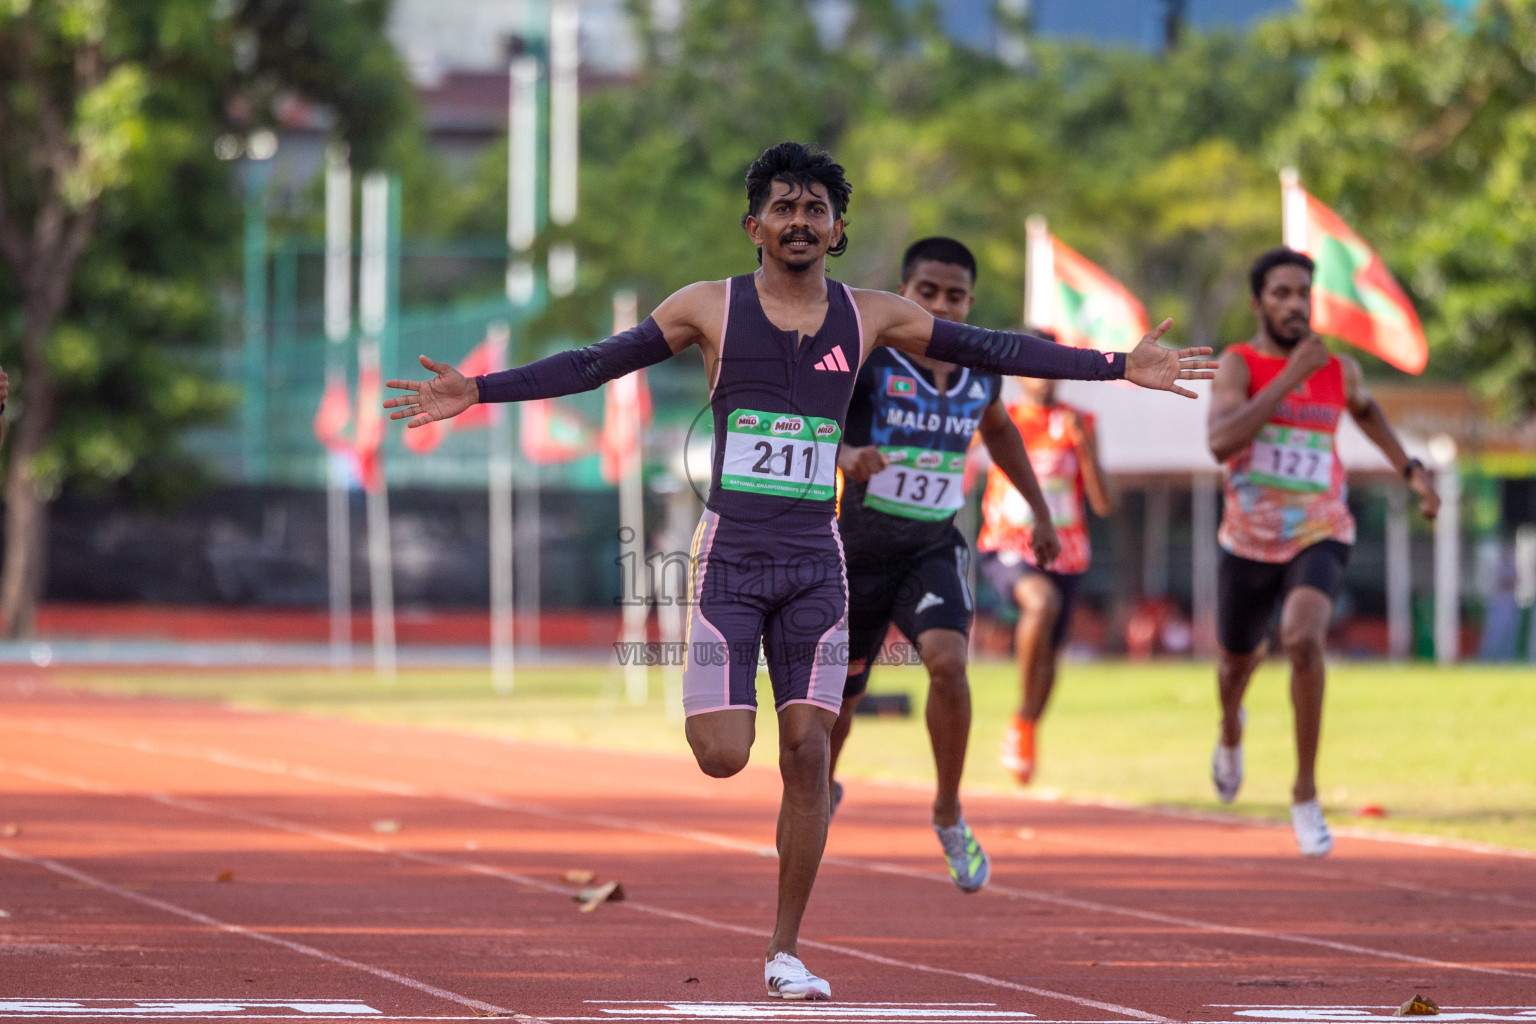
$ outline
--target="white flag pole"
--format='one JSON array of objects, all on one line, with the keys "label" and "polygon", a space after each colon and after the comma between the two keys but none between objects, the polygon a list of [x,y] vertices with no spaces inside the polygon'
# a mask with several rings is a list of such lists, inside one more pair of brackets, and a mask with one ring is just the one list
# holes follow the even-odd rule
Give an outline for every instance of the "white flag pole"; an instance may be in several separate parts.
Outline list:
[{"label": "white flag pole", "polygon": [[[514,689],[515,669],[513,494],[513,472],[511,424],[501,405],[493,405],[490,411],[490,432],[488,477],[491,668],[493,689],[498,694],[510,694]],[[509,338],[508,326],[493,325],[488,334],[491,366],[505,364]]]},{"label": "white flag pole", "polygon": [[1306,194],[1300,184],[1299,172],[1294,168],[1288,167],[1281,170],[1280,175],[1282,190],[1282,244],[1296,251],[1305,252],[1308,246],[1306,207]]},{"label": "white flag pole", "polygon": [[1046,218],[1040,215],[1031,215],[1026,222],[1026,265],[1023,322],[1026,327],[1053,327],[1056,316],[1055,304],[1056,300],[1053,250]]},{"label": "white flag pole", "polygon": [[[525,307],[535,298],[536,280],[531,251],[538,233],[539,123],[538,98],[541,64],[534,56],[518,56],[509,65],[508,182],[507,237],[509,255],[506,279],[506,297],[515,311]],[[538,560],[539,556],[537,468],[530,468],[521,497],[512,478],[512,454],[509,447],[505,484],[507,547],[503,561],[510,567],[513,547],[521,540],[527,563],[521,573],[525,594],[531,594],[526,611],[532,615],[534,645],[538,644]],[[514,585],[508,568],[508,601],[516,605]],[[503,527],[492,525],[493,540]],[[510,421],[504,426],[510,446]],[[513,641],[510,632],[507,639],[508,650]],[[533,512],[527,513],[524,508],[531,503]],[[504,619],[510,631],[512,618]],[[493,505],[502,499],[493,497]]]},{"label": "white flag pole", "polygon": [[538,87],[541,71],[538,59],[521,55],[509,62],[508,201],[507,239],[512,255],[507,270],[506,293],[513,306],[523,306],[534,298],[535,278],[530,251],[537,237],[538,127]]},{"label": "white flag pole", "polygon": [[[327,155],[325,207],[326,223],[324,281],[324,323],[327,340],[327,392],[338,386],[346,388],[346,346],[352,331],[351,259],[352,219],[351,172],[344,149],[334,146]],[[352,660],[352,609],[348,459],[342,451],[327,451],[327,528],[330,640],[332,668],[337,671],[349,670]]]},{"label": "white flag pole", "polygon": [[[549,136],[549,175],[548,198],[550,223],[564,228],[574,222],[577,212],[579,144],[578,135],[579,99],[579,7],[576,0],[554,0],[550,8],[549,58],[550,63]],[[551,246],[548,257],[548,281],[551,294],[564,297],[574,292],[577,281],[577,255],[574,243],[561,239]]]},{"label": "white flag pole", "polygon": [[[638,655],[639,647],[644,643],[648,592],[643,510],[641,438],[642,428],[638,377],[632,373],[608,385],[619,389],[615,404],[626,421],[626,430],[634,445],[626,453],[619,480],[621,564],[627,568],[621,575],[621,588],[628,586],[623,576],[630,575],[635,593],[622,593],[622,639],[631,651],[625,666],[625,691],[630,704],[644,704],[648,695],[648,670]],[[622,290],[613,295],[614,335],[629,329],[638,322],[638,300],[634,291]]]},{"label": "white flag pole", "polygon": [[[380,343],[386,324],[388,299],[390,180],[384,172],[370,171],[362,182],[361,251],[359,274],[359,317],[362,336],[359,345],[359,370],[380,370]],[[387,481],[376,490],[368,490],[366,498],[368,545],[374,636],[373,640],[375,668],[381,682],[393,683],[396,673],[396,651]]]}]

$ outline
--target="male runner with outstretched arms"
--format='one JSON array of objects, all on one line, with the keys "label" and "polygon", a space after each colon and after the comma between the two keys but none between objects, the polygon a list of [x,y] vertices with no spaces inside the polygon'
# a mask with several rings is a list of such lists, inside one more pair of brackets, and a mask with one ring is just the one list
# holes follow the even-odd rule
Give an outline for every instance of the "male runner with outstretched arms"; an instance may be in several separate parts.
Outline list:
[{"label": "male runner with outstretched arms", "polygon": [[1304,856],[1325,856],[1333,843],[1317,797],[1315,769],[1324,691],[1326,634],[1356,528],[1346,502],[1345,470],[1335,448],[1337,425],[1346,409],[1418,496],[1422,514],[1433,520],[1440,505],[1432,480],[1419,460],[1408,458],[1382,411],[1366,389],[1357,360],[1330,352],[1310,325],[1313,260],[1301,253],[1280,247],[1259,256],[1250,270],[1251,304],[1259,328],[1253,340],[1231,346],[1222,354],[1213,387],[1208,429],[1210,452],[1223,464],[1225,484],[1218,585],[1219,695],[1222,712],[1220,734],[1212,762],[1213,783],[1222,802],[1234,800],[1243,780],[1243,698],[1252,675],[1263,656],[1272,613],[1280,605],[1280,642],[1290,662],[1297,764],[1291,811],[1294,834]]},{"label": "male runner with outstretched arms", "polygon": [[582,392],[698,345],[709,381],[714,445],[710,496],[693,540],[687,663],[684,672],[685,734],[701,770],[715,778],[733,776],[746,765],[755,733],[757,659],[760,645],[766,655],[779,721],[783,798],[778,822],[779,888],[775,928],[768,944],[764,973],[770,996],[794,999],[830,999],[829,984],[810,973],[796,956],[798,931],[824,848],[828,815],[829,736],[841,702],[846,666],[846,594],[841,545],[834,519],[835,459],[856,372],[866,355],[881,345],[997,373],[1126,380],[1194,398],[1178,381],[1210,377],[1209,349],[1171,350],[1156,344],[1171,322],[1164,322],[1127,356],[1067,349],[1024,336],[938,321],[916,304],[887,292],[852,289],[825,277],[825,258],[846,250],[843,216],[851,191],[839,164],[799,143],[785,142],[764,152],[747,172],[748,210],[741,221],[762,262],[756,273],[686,286],[663,301],[644,323],[597,344],[473,379],[423,356],[432,380],[387,382],[409,393],[384,402],[412,427],[459,414],[478,402],[524,401]]},{"label": "male runner with outstretched arms", "polygon": [[[981,572],[1002,599],[1014,602],[1019,611],[1014,644],[1021,682],[1020,711],[1010,718],[1001,743],[1000,760],[1022,786],[1031,782],[1037,761],[1036,730],[1054,687],[1061,648],[1070,628],[1082,575],[1088,570],[1091,554],[1084,504],[1102,518],[1112,513],[1113,504],[1099,460],[1093,416],[1057,399],[1054,380],[1021,378],[1022,399],[1008,406],[1007,415],[1022,437],[1032,468],[1044,491],[1047,511],[1043,513],[1024,500],[994,460],[982,502],[983,522],[977,545],[982,552]],[[1039,559],[1036,538],[1047,527],[1061,551],[1050,565]],[[1055,340],[1049,331],[1040,335]]]},{"label": "male runner with outstretched arms", "polygon": [[[849,589],[849,662],[842,707],[831,737],[832,805],[834,812],[843,793],[834,771],[875,660],[892,621],[917,648],[930,681],[925,715],[937,771],[932,820],[954,882],[964,892],[977,892],[988,880],[991,863],[961,816],[959,793],[971,721],[966,648],[973,606],[966,577],[970,548],[952,520],[963,503],[962,477],[967,450],[978,432],[994,461],[1048,524],[1044,500],[1018,432],[1002,408],[1000,377],[887,348],[872,351],[858,374],[838,462],[845,480],[837,521],[846,551]],[[964,244],[949,238],[928,238],[912,244],[903,256],[899,294],[916,302],[937,319],[964,323],[974,301],[976,261]],[[1041,560],[1048,564],[1059,547],[1048,526],[1036,539]]]}]

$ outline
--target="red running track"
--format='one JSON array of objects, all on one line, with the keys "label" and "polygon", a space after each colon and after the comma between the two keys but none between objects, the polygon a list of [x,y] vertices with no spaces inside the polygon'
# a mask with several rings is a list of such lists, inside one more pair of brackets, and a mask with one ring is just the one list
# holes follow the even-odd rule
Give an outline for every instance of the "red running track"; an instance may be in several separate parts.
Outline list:
[{"label": "red running track", "polygon": [[[1097,1021],[1349,1022],[1382,1015],[1417,992],[1438,1000],[1448,1021],[1536,1021],[1536,857],[1344,836],[1326,862],[1299,859],[1288,829],[1084,805],[971,795],[966,816],[994,860],[994,883],[973,897],[951,887],[927,822],[926,794],[913,788],[854,784],[835,823],[801,945],[807,964],[832,982],[835,1003],[797,1006],[764,998],[759,964],[772,914],[776,867],[771,848],[779,784],[769,755],[731,781],[708,780],[686,761],[171,702],[89,696],[53,687],[39,674],[0,681],[0,998],[0,1020],[443,1019],[525,1015],[552,1022],[764,1021],[808,1013],[838,1024],[1031,1024]],[[562,873],[581,867],[622,882],[629,899],[580,914]]]}]

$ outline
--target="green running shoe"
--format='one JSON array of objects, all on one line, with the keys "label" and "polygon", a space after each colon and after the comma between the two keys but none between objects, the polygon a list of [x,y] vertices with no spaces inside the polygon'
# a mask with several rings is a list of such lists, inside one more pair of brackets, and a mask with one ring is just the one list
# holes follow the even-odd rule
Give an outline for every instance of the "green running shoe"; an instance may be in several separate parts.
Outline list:
[{"label": "green running shoe", "polygon": [[934,828],[944,850],[951,878],[962,892],[974,893],[986,884],[990,876],[990,860],[962,818],[954,826],[947,828]]}]

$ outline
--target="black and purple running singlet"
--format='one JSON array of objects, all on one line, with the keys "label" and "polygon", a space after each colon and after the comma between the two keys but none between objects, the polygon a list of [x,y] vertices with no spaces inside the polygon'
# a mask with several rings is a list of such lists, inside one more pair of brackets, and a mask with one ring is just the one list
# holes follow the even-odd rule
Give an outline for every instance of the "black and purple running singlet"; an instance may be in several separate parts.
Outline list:
[{"label": "black and purple running singlet", "polygon": [[759,645],[764,649],[778,709],[799,701],[838,711],[847,667],[846,586],[842,548],[835,521],[836,455],[862,349],[860,317],[849,288],[829,279],[827,316],[817,333],[806,337],[774,327],[762,310],[752,274],[730,279],[711,403],[714,432],[711,489],[691,550],[693,569],[684,701],[686,714],[754,707]]}]

